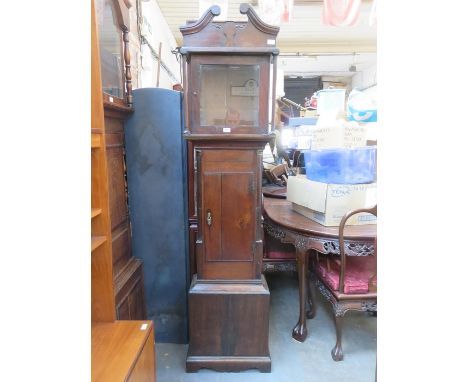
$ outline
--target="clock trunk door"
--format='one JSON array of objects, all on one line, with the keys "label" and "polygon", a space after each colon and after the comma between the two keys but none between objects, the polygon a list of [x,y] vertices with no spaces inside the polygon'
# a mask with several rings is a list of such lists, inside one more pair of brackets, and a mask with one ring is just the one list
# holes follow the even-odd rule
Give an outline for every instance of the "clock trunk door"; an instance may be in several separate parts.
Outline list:
[{"label": "clock trunk door", "polygon": [[202,155],[201,178],[201,213],[203,225],[203,264],[199,274],[204,278],[209,278],[216,274],[218,278],[237,278],[242,279],[253,278],[254,249],[256,226],[256,210],[257,176],[255,170],[256,152],[247,150],[206,150]]}]

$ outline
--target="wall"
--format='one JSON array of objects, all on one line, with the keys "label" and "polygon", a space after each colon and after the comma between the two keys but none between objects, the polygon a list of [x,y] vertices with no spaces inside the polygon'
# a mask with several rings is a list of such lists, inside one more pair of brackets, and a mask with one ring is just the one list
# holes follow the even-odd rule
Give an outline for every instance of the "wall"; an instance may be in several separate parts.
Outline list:
[{"label": "wall", "polygon": [[133,89],[139,87],[140,80],[139,75],[141,69],[141,65],[139,57],[140,55],[139,53],[141,48],[140,46],[140,42],[138,26],[138,5],[136,0],[131,2],[132,6],[129,8],[129,19],[130,23],[129,40],[129,46],[131,63],[132,85]]},{"label": "wall", "polygon": [[180,73],[180,65],[175,56],[171,51],[177,47],[176,41],[158,5],[156,0],[150,0],[145,2],[141,2],[141,11],[142,15],[141,26],[141,32],[144,39],[149,44],[142,44],[141,51],[141,76],[140,87],[153,87],[157,86],[157,79],[159,44],[162,43],[161,56],[161,63],[159,83],[159,87],[171,89],[174,84],[181,82]]},{"label": "wall", "polygon": [[355,74],[352,78],[352,88],[360,90],[364,88],[364,92],[373,98],[377,103],[377,65],[375,64],[370,66]]}]

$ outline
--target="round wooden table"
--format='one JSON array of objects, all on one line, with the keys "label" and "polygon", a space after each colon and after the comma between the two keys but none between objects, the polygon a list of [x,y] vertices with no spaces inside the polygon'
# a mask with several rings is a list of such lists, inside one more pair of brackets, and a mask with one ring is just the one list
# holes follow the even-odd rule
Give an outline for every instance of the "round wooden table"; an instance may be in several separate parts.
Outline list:
[{"label": "round wooden table", "polygon": [[287,187],[283,186],[271,185],[267,185],[269,186],[263,186],[262,188],[262,192],[265,197],[269,197],[282,199],[286,199],[286,197]]},{"label": "round wooden table", "polygon": [[[264,197],[263,201],[264,231],[284,243],[290,243],[295,245],[298,276],[299,280],[299,303],[300,309],[298,321],[292,332],[293,338],[301,342],[305,341],[307,334],[306,314],[305,307],[307,301],[309,305],[308,318],[312,318],[315,314],[315,308],[310,300],[310,291],[307,280],[308,262],[308,250],[314,250],[324,254],[339,255],[338,227],[327,227],[311,220],[292,210],[291,202],[281,199]],[[366,256],[374,254],[374,245],[377,234],[377,225],[366,225],[346,226],[344,240],[346,254],[353,256]]]}]

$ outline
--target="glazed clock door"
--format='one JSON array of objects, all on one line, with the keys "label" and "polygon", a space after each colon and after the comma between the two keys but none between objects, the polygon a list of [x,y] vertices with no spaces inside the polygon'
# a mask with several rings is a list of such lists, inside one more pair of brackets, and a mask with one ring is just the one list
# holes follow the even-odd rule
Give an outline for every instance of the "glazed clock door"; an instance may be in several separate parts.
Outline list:
[{"label": "glazed clock door", "polygon": [[200,213],[202,224],[203,244],[202,248],[203,254],[202,266],[199,272],[201,278],[208,279],[212,278],[223,279],[250,279],[256,275],[254,267],[257,199],[256,198],[257,191],[256,152],[252,150],[203,150],[201,158],[201,196]]},{"label": "glazed clock door", "polygon": [[190,112],[191,119],[190,124],[192,133],[209,134],[266,134],[268,130],[268,98],[269,90],[268,86],[259,86],[263,83],[268,83],[270,74],[270,63],[268,57],[255,57],[247,56],[242,58],[231,56],[197,56],[192,58],[192,79],[190,97],[192,108]]}]

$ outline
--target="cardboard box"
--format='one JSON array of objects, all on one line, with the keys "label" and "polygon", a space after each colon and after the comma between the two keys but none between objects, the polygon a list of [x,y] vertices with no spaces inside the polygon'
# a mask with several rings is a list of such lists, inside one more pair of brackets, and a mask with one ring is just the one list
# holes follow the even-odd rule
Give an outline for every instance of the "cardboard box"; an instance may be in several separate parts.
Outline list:
[{"label": "cardboard box", "polygon": [[[292,202],[292,208],[297,212],[304,216],[325,226],[339,226],[341,219],[348,211],[360,208],[366,208],[371,207],[376,204],[377,198],[377,183],[348,185],[344,184],[330,184],[312,181],[302,176],[288,177],[287,192],[287,200]],[[347,225],[377,224],[377,218],[370,214],[359,214],[352,217],[348,220]]]},{"label": "cardboard box", "polygon": [[334,148],[339,147],[346,148],[357,147],[366,145],[367,130],[365,126],[347,126],[331,125],[329,126],[326,125],[322,126],[314,126],[311,130],[312,133],[310,149],[329,148]]}]

